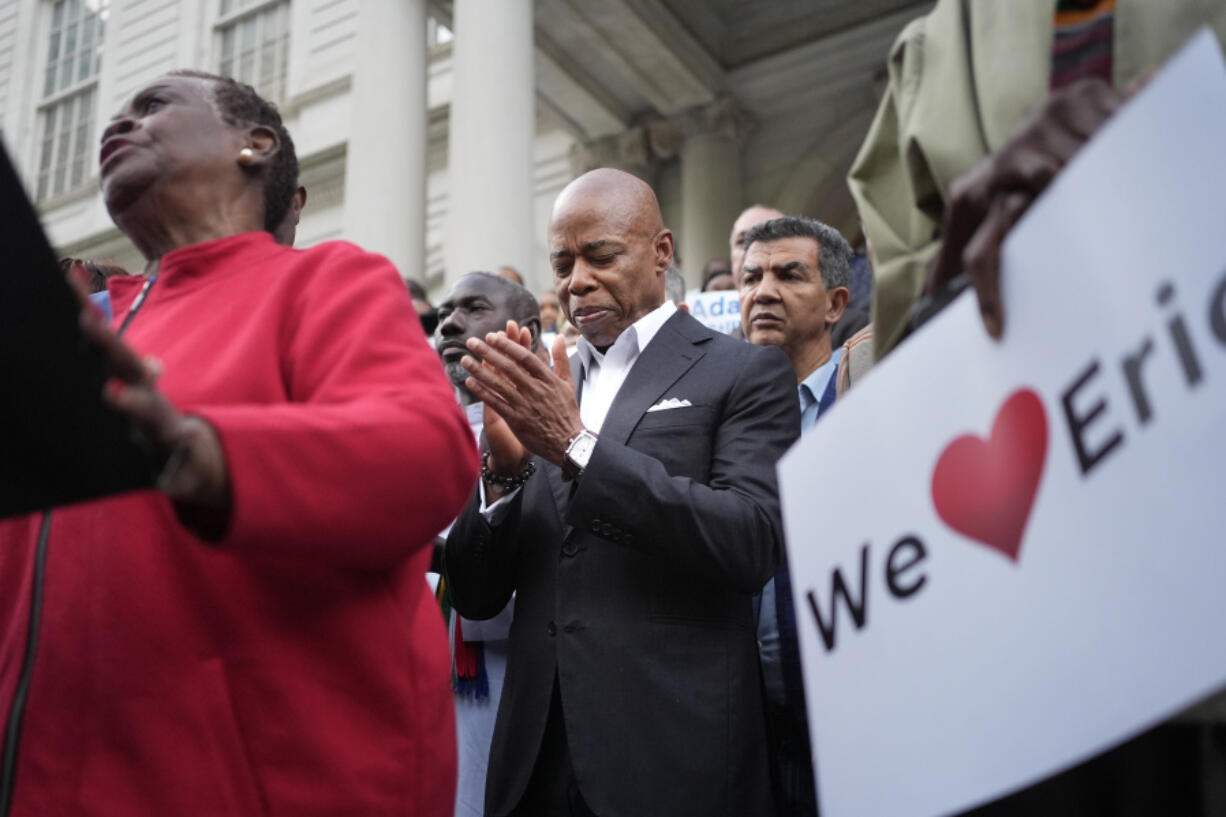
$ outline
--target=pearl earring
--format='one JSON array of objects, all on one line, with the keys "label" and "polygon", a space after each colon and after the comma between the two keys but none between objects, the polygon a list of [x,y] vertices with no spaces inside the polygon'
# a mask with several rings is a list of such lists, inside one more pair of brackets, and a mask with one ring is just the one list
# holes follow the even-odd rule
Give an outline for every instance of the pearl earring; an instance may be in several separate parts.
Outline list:
[{"label": "pearl earring", "polygon": [[247,166],[251,165],[255,157],[254,151],[250,148],[243,148],[239,153],[239,158],[238,160],[241,165]]}]

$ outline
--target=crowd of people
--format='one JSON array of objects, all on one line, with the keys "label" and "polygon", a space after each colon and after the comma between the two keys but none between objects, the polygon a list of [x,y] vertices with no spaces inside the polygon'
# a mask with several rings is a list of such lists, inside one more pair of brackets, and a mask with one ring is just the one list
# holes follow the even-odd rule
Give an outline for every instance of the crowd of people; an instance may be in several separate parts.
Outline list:
[{"label": "crowd of people", "polygon": [[[158,77],[141,89],[106,125],[98,158],[107,211],[148,262],[134,275],[90,260],[63,264],[83,288],[81,328],[111,374],[104,397],[156,451],[163,466],[155,488],[0,521],[0,696],[6,718],[0,780],[0,815],[602,815],[817,815],[818,799],[775,461],[880,359],[963,289],[973,287],[989,334],[999,336],[1007,313],[998,291],[999,248],[1010,227],[1143,78],[1203,22],[1226,34],[1226,13],[1214,4],[1098,0],[1010,3],[1007,13],[988,0],[944,0],[902,32],[889,57],[889,87],[849,178],[868,244],[867,254],[823,222],[754,204],[730,226],[729,255],[702,268],[702,289],[738,292],[741,326],[723,335],[688,315],[671,232],[648,183],[619,169],[596,169],[572,181],[555,199],[546,235],[553,286],[534,297],[517,270],[465,271],[436,306],[383,258],[341,241],[294,250],[294,230],[306,201],[292,141],[275,107],[235,80],[187,70]],[[1223,806],[1222,721],[1210,717],[1169,724],[1066,774],[982,810],[994,814],[1215,814]],[[814,462],[813,491],[831,470]]]}]

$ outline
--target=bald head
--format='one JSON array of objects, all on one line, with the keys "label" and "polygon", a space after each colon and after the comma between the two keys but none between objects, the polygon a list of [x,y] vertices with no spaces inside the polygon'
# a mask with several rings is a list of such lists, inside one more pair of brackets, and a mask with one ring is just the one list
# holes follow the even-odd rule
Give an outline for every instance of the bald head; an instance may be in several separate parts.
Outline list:
[{"label": "bald head", "polygon": [[597,207],[606,221],[630,227],[636,227],[653,234],[664,228],[656,194],[650,186],[634,175],[613,168],[600,168],[580,176],[564,188],[555,201],[551,217],[551,225],[558,217],[586,207]]},{"label": "bald head", "polygon": [[673,235],[663,225],[658,202],[650,186],[631,174],[612,169],[598,169],[585,174],[568,185],[556,199],[549,224],[549,249],[558,299],[563,311],[587,340],[599,349],[607,348],[626,327],[665,302],[665,273],[673,256]]},{"label": "bald head", "polygon": [[745,253],[745,246],[744,242],[746,233],[754,227],[772,219],[784,216],[782,212],[774,208],[763,205],[752,205],[744,210],[735,221],[731,231],[729,240],[731,265],[734,282],[739,290],[741,274]]}]

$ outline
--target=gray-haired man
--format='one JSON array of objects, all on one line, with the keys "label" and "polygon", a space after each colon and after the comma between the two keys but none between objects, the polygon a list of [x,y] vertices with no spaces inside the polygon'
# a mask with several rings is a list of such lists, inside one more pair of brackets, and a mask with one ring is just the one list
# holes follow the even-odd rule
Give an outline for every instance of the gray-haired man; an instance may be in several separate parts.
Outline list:
[{"label": "gray-haired man", "polygon": [[[746,339],[756,345],[778,345],[788,354],[796,373],[802,432],[807,432],[835,401],[838,352],[832,350],[831,330],[842,315],[850,296],[847,286],[852,250],[838,231],[815,220],[781,216],[759,224],[747,231],[740,281],[742,328]],[[786,555],[772,581],[762,590],[758,632],[767,694],[766,709],[772,749],[771,765],[778,813],[790,817],[816,816],[816,800],[790,579]]]}]

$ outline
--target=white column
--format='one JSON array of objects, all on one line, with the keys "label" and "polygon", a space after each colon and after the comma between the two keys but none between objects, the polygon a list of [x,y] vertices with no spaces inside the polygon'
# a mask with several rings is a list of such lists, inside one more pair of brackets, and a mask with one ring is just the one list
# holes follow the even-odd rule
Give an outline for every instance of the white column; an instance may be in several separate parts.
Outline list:
[{"label": "white column", "polygon": [[473,270],[494,271],[498,266],[511,265],[521,273],[530,289],[544,279],[544,272],[533,268],[535,230],[533,197],[535,114],[533,0],[454,0],[453,85],[448,138],[448,194],[446,276],[448,283]]},{"label": "white column", "polygon": [[703,268],[708,261],[729,257],[728,236],[741,207],[742,187],[741,154],[736,140],[720,134],[702,133],[689,136],[681,152],[681,221],[679,239],[682,268],[688,284],[698,287]]},{"label": "white column", "polygon": [[681,219],[676,228],[680,265],[689,285],[698,287],[703,267],[709,260],[728,257],[728,236],[734,221],[743,206],[743,177],[741,143],[749,120],[731,99],[720,99],[653,124],[649,131],[652,152],[661,159],[679,157],[681,166]]},{"label": "white column", "polygon": [[344,237],[368,250],[388,256],[404,277],[423,278],[425,251],[425,167],[427,144],[426,62],[426,0],[361,0],[352,84],[350,124],[346,159]]}]

